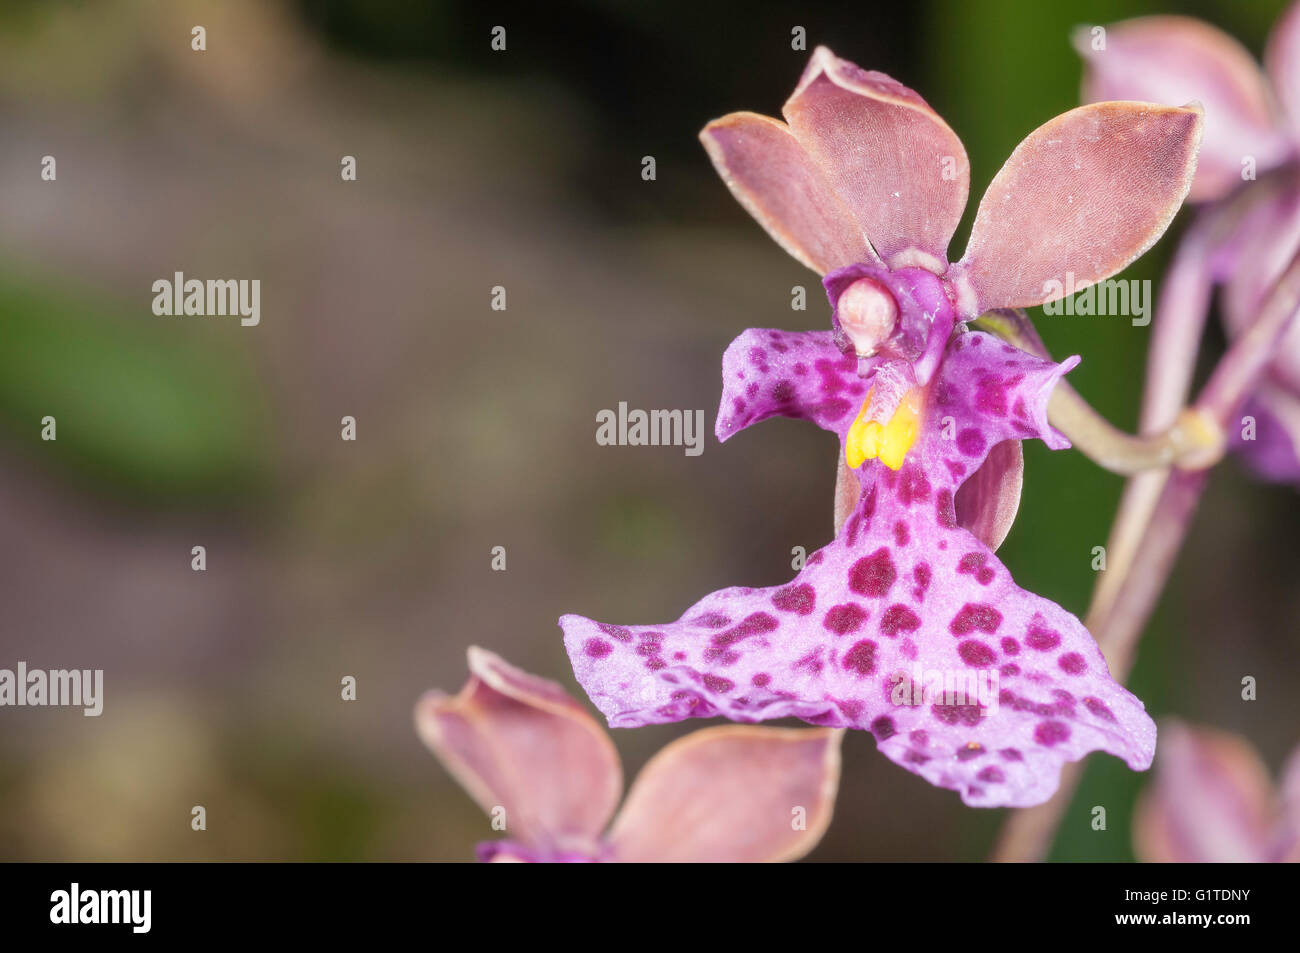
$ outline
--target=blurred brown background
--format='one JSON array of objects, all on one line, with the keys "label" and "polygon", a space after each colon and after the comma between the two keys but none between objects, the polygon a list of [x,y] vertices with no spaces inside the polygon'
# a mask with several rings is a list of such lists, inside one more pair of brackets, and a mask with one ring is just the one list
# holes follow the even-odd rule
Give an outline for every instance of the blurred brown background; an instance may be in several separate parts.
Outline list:
[{"label": "blurred brown background", "polygon": [[[461,686],[466,645],[480,644],[573,689],[555,620],[566,610],[626,623],[670,619],[715,587],[783,582],[796,544],[811,551],[829,538],[834,439],[805,424],[778,420],[690,458],[678,448],[597,447],[594,414],[605,407],[703,408],[711,431],[722,348],[745,327],[825,328],[828,317],[815,276],[784,255],[728,196],[694,138],[704,121],[736,108],[776,114],[808,56],[790,49],[791,28],[918,88],[964,138],[973,167],[972,204],[1020,137],[1077,101],[1078,68],[1068,29],[1157,9],[1152,4],[992,2],[867,5],[571,2],[527,5],[346,0],[17,2],[0,11],[0,668],[104,668],[105,712],[97,720],[70,709],[0,709],[0,858],[55,860],[467,860],[489,824],[415,739],[410,708],[424,688]],[[1275,765],[1297,739],[1298,505],[1294,490],[1257,486],[1230,462],[1213,485],[1171,591],[1146,639],[1133,685],[1151,709],[1244,732]],[[879,758],[869,737],[849,737],[837,818],[814,860],[976,859],[988,850],[1001,813],[975,811]],[[1082,614],[1121,482],[1075,455],[1031,448],[1022,516],[1001,554],[1022,584]],[[1072,381],[1116,422],[1132,427],[1148,331],[1121,319],[1060,317],[1039,322],[1054,353],[1084,355]],[[1144,779],[1097,755],[1055,855],[1067,859],[1129,858],[1127,812]],[[244,328],[233,318],[153,316],[151,283],[173,275],[262,280],[261,326]],[[1184,5],[1241,37],[1256,53],[1281,3]],[[616,733],[629,777],[661,744],[700,723]],[[1168,240],[1128,274],[1158,279]],[[1088,806],[1108,805],[1111,830],[1090,831]],[[1238,700],[1243,674],[1260,678],[1260,701]],[[809,288],[807,312],[790,311],[792,285]],[[207,807],[208,831],[190,831],[190,807]],[[341,156],[357,157],[358,181],[340,181]],[[358,419],[358,441],[339,440],[341,416]],[[58,442],[38,438],[45,414],[58,418]],[[357,677],[358,701],[339,700],[342,676]],[[207,52],[190,51],[192,25],[207,28]],[[491,51],[489,30],[507,26],[507,52]],[[508,311],[489,309],[492,286],[507,287]],[[192,546],[207,547],[207,572],[190,570]],[[40,181],[43,155],[56,156],[57,182]],[[491,548],[507,548],[507,572],[490,571]],[[657,181],[641,180],[641,156],[657,157]]]}]

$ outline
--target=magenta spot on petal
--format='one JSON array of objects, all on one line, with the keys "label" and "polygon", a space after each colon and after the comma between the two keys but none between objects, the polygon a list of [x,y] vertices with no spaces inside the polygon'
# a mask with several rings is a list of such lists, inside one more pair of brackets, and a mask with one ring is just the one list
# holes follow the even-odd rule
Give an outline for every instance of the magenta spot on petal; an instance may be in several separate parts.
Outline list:
[{"label": "magenta spot on petal", "polygon": [[779,382],[773,387],[772,396],[775,401],[782,404],[787,404],[793,401],[795,394],[795,389],[793,384],[789,381],[784,380]]},{"label": "magenta spot on petal", "polygon": [[1094,716],[1113,722],[1116,721],[1115,716],[1106,704],[1100,700],[1094,697],[1089,696],[1083,698],[1083,703]]},{"label": "magenta spot on petal", "polygon": [[1058,660],[1058,664],[1060,668],[1068,674],[1075,675],[1083,674],[1088,668],[1085,661],[1079,653],[1072,652],[1062,655]]},{"label": "magenta spot on petal", "polygon": [[759,687],[765,687],[771,682],[771,676],[766,673],[756,673],[751,680],[753,685]]},{"label": "magenta spot on petal", "polygon": [[974,428],[967,428],[959,432],[956,439],[958,448],[964,455],[974,457],[982,453],[985,447],[985,440],[981,432]]},{"label": "magenta spot on petal", "polygon": [[1045,746],[1052,746],[1065,741],[1070,737],[1070,729],[1065,723],[1058,721],[1045,721],[1038,724],[1035,729],[1034,737],[1037,742]]},{"label": "magenta spot on petal", "polygon": [[702,679],[706,688],[715,693],[726,693],[731,691],[735,687],[733,681],[724,677],[710,674],[705,674]]},{"label": "magenta spot on petal", "polygon": [[773,605],[779,610],[791,612],[801,615],[807,615],[813,612],[815,604],[815,591],[811,585],[805,583],[786,587],[777,591],[772,598]]},{"label": "magenta spot on petal", "polygon": [[868,640],[859,640],[845,654],[841,663],[842,668],[856,672],[860,676],[868,675],[874,672],[876,667],[875,656],[877,646],[875,642]]},{"label": "magenta spot on petal", "polygon": [[879,716],[870,724],[870,730],[876,739],[882,741],[893,736],[896,732],[896,728],[892,719],[887,716]]},{"label": "magenta spot on petal", "polygon": [[1004,653],[1010,655],[1015,655],[1020,653],[1020,646],[1016,639],[1009,637],[1003,637],[1001,640],[1001,646]]},{"label": "magenta spot on petal", "polygon": [[1001,783],[1005,781],[1005,775],[1001,768],[994,765],[990,765],[982,769],[977,775],[977,780],[987,783]]},{"label": "magenta spot on petal", "polygon": [[981,719],[979,706],[974,704],[951,705],[935,704],[931,706],[932,713],[940,720],[949,725],[964,724],[968,726],[978,725]]},{"label": "magenta spot on petal", "polygon": [[987,558],[986,554],[978,552],[972,552],[963,556],[959,561],[957,569],[958,573],[973,575],[981,585],[989,585],[995,577],[994,571],[985,565]]},{"label": "magenta spot on petal", "polygon": [[868,612],[858,605],[850,603],[835,606],[828,610],[823,621],[823,627],[837,635],[844,635],[858,630],[868,617]]},{"label": "magenta spot on petal", "polygon": [[857,561],[850,569],[848,583],[851,590],[859,594],[875,597],[885,596],[896,580],[897,572],[888,548],[882,546],[874,553]]},{"label": "magenta spot on petal", "polygon": [[817,413],[824,421],[835,421],[847,414],[852,407],[850,403],[837,397],[822,402],[817,409]]},{"label": "magenta spot on petal", "polygon": [[584,650],[585,654],[592,658],[597,659],[603,658],[609,655],[612,651],[612,646],[604,640],[592,637],[586,640],[584,644]]},{"label": "magenta spot on petal", "polygon": [[974,640],[968,640],[958,644],[958,653],[967,665],[973,667],[987,667],[995,661],[996,656],[992,649],[984,643]]},{"label": "magenta spot on petal", "polygon": [[956,758],[961,762],[969,761],[979,757],[985,753],[983,746],[977,742],[971,742],[957,749]]},{"label": "magenta spot on petal", "polygon": [[847,718],[851,721],[857,721],[861,716],[865,704],[859,700],[836,700],[836,704]]},{"label": "magenta spot on petal", "polygon": [[995,633],[1002,621],[1002,614],[993,606],[982,603],[966,603],[959,611],[950,624],[949,628],[951,633],[958,636],[965,635],[977,630],[990,634]]},{"label": "magenta spot on petal", "polygon": [[704,659],[711,662],[726,659],[725,665],[736,660],[735,653],[726,651],[726,647],[751,636],[773,631],[779,627],[776,617],[764,612],[758,612],[751,614],[734,627],[714,635],[711,639],[711,646],[704,651]]},{"label": "magenta spot on petal", "polygon": [[862,523],[862,516],[860,512],[855,511],[846,522],[844,528],[847,543],[850,547],[854,546]]},{"label": "magenta spot on petal", "polygon": [[1023,760],[1023,755],[1018,749],[1012,748],[1000,749],[999,755],[1005,760],[1011,762],[1018,762]]},{"label": "magenta spot on petal", "polygon": [[1014,663],[1006,663],[1000,667],[999,671],[1002,676],[1007,677],[1011,677],[1020,674],[1020,669],[1018,665]]},{"label": "magenta spot on petal", "polygon": [[871,518],[874,514],[877,503],[877,487],[873,484],[870,489],[866,492],[860,504],[859,509],[865,521],[869,524]]},{"label": "magenta spot on petal", "polygon": [[948,529],[953,529],[957,527],[957,522],[952,491],[944,488],[936,496],[936,515],[939,526]]},{"label": "magenta spot on petal", "polygon": [[910,536],[909,530],[907,526],[904,522],[898,521],[893,528],[894,537],[896,544],[900,546],[905,546],[909,542]]},{"label": "magenta spot on petal", "polygon": [[1048,651],[1059,645],[1062,637],[1055,631],[1032,624],[1024,640],[1031,648],[1041,651]]},{"label": "magenta spot on petal", "polygon": [[685,651],[677,651],[673,653],[673,658],[676,660],[683,660],[687,657]]},{"label": "magenta spot on petal", "polygon": [[927,745],[929,740],[928,733],[923,729],[915,729],[909,733],[909,740],[914,744],[921,746]]},{"label": "magenta spot on petal", "polygon": [[622,626],[618,626],[602,623],[597,623],[597,628],[605,634],[621,642],[631,642],[633,637],[631,630]]},{"label": "magenta spot on petal", "polygon": [[919,602],[923,600],[931,581],[932,575],[931,569],[927,563],[918,563],[913,570],[913,574],[916,584],[912,591],[913,598]]},{"label": "magenta spot on petal", "polygon": [[889,607],[884,613],[881,619],[880,628],[882,634],[889,637],[896,637],[901,632],[912,632],[918,630],[921,624],[921,619],[908,607],[900,604],[896,604]]},{"label": "magenta spot on petal", "polygon": [[792,665],[792,669],[799,670],[801,669],[809,671],[815,674],[820,674],[824,666],[822,659],[822,655],[824,651],[824,646],[818,646],[798,660]]},{"label": "magenta spot on petal", "polygon": [[904,756],[905,760],[909,763],[920,765],[927,763],[930,759],[929,755],[913,750],[908,750]]},{"label": "magenta spot on petal", "polygon": [[710,612],[702,615],[693,620],[695,624],[712,629],[722,628],[730,624],[730,619],[726,615],[716,612]]},{"label": "magenta spot on petal", "polygon": [[975,397],[975,406],[982,411],[997,416],[1006,416],[1008,405],[1006,390],[1006,382],[995,375],[989,375],[981,378],[977,385]]},{"label": "magenta spot on petal", "polygon": [[930,498],[931,486],[924,472],[916,464],[909,464],[903,468],[899,475],[898,497],[903,504],[909,506],[917,502],[925,502]]}]

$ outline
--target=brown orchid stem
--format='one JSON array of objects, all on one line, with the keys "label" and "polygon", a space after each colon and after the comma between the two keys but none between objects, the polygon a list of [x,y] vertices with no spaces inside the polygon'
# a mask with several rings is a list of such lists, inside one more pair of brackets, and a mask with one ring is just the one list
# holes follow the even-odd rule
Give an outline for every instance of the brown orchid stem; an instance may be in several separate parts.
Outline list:
[{"label": "brown orchid stem", "polygon": [[[1175,467],[1163,473],[1152,506],[1138,505],[1121,506],[1108,545],[1125,548],[1121,566],[1113,563],[1101,579],[1118,578],[1113,594],[1104,594],[1100,583],[1084,623],[1097,640],[1115,679],[1124,684],[1133,664],[1140,636],[1160,597],[1186,535],[1208,477],[1207,468],[1183,469]],[[1288,328],[1300,314],[1300,258],[1297,254],[1277,282],[1250,330],[1232,344],[1205,386],[1194,410],[1222,433],[1229,428]],[[1043,805],[1013,812],[1004,827],[991,859],[1004,862],[1033,862],[1045,859],[1082,775],[1082,762],[1066,765],[1056,794]],[[1143,480],[1156,487],[1145,473],[1132,481]]]}]

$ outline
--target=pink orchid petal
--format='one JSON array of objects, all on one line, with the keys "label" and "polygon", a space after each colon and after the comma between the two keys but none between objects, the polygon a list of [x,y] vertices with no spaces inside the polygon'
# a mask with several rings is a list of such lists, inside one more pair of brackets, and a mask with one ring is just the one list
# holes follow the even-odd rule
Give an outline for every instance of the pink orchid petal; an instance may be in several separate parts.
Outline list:
[{"label": "pink orchid petal", "polygon": [[862,225],[873,247],[890,266],[920,265],[941,274],[945,268],[948,243],[964,209],[969,191],[969,163],[961,140],[918,94],[882,73],[865,71],[819,46],[812,57],[796,89],[782,110],[796,138],[826,173],[831,184]]},{"label": "pink orchid petal", "polygon": [[1202,120],[1200,107],[1168,107],[1134,103],[1100,103],[1071,110],[1041,126],[1020,143],[994,179],[980,203],[966,255],[952,276],[959,291],[959,312],[964,319],[1000,307],[1030,307],[1062,296],[1061,289],[1071,282],[1079,290],[1117,273],[1159,239],[1180,206],[1194,173]]},{"label": "pink orchid petal", "polygon": [[1234,735],[1173,722],[1163,726],[1154,782],[1143,794],[1134,817],[1134,851],[1145,862],[1248,862],[1264,860],[1274,814],[1273,792],[1268,772],[1253,748]]},{"label": "pink orchid petal", "polygon": [[815,847],[831,821],[840,772],[840,732],[827,729],[781,729],[744,726],[722,726],[694,732],[669,744],[650,760],[634,782],[608,837],[613,860],[628,862],[774,862],[797,860]]},{"label": "pink orchid petal", "polygon": [[772,118],[741,111],[710,122],[699,135],[718,173],[740,203],[786,251],[802,263],[821,274],[854,262],[877,260],[861,226],[786,125]]},{"label": "pink orchid petal", "polygon": [[1274,25],[1265,54],[1265,66],[1277,97],[1289,117],[1292,137],[1300,136],[1300,3],[1292,3]]},{"label": "pink orchid petal", "polygon": [[1008,534],[1018,511],[1023,483],[1024,462],[1021,441],[1012,439],[994,444],[985,461],[958,490],[955,497],[955,505],[958,524],[972,533],[991,550],[996,551]]},{"label": "pink orchid petal", "polygon": [[1084,101],[1130,100],[1171,105],[1197,101],[1205,106],[1206,121],[1197,174],[1189,196],[1194,201],[1219,198],[1242,183],[1243,159],[1253,156],[1259,173],[1285,160],[1292,147],[1277,130],[1277,119],[1265,78],[1253,58],[1237,41],[1224,32],[1197,19],[1178,16],[1154,16],[1130,20],[1106,27],[1106,49],[1093,50],[1091,30],[1080,29],[1074,43],[1087,64],[1084,87]]},{"label": "pink orchid petal", "polygon": [[[1111,679],[1099,649],[1078,620],[1061,608],[1019,588],[989,549],[955,523],[954,493],[1000,441],[1036,437],[1058,447],[1069,443],[1046,422],[1046,404],[1053,385],[1078,359],[1058,365],[1042,361],[978,332],[955,337],[929,389],[917,443],[897,473],[872,460],[856,472],[864,492],[834,541],[809,557],[803,570],[785,587],[725,589],[708,596],[671,624],[615,627],[570,614],[560,620],[574,672],[592,700],[616,728],[719,715],[744,723],[793,716],[815,724],[871,730],[885,756],[936,785],[960,791],[964,802],[978,806],[1025,806],[1042,802],[1056,789],[1061,765],[1094,750],[1110,751],[1137,769],[1149,765],[1156,731],[1140,702]],[[824,334],[786,335],[782,348],[751,356],[755,332],[747,332],[728,349],[719,435],[775,414],[811,419],[844,437],[854,415],[824,410],[856,375],[835,364],[837,352]],[[914,679],[919,693],[933,672],[950,679],[984,672],[987,706],[915,697],[916,705],[897,697],[897,686]],[[739,416],[728,415],[731,399],[758,384]],[[828,364],[813,374],[820,347]],[[956,440],[944,437],[950,421]]]},{"label": "pink orchid petal", "polygon": [[508,833],[517,840],[534,847],[560,848],[567,844],[586,844],[598,837],[615,809],[622,789],[621,765],[611,740],[591,716],[556,683],[522,672],[487,650],[471,646],[468,652],[471,677],[456,697],[430,691],[418,702],[415,715],[418,734],[486,813],[504,806]]}]

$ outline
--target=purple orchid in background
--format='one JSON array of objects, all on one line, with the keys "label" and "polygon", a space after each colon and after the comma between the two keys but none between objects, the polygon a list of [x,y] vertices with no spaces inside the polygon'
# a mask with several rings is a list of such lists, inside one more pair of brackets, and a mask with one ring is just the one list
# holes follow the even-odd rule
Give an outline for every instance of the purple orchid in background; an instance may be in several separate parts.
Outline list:
[{"label": "purple orchid in background", "polygon": [[976,806],[1025,806],[1043,802],[1056,789],[1062,764],[1103,749],[1144,770],[1153,756],[1156,729],[1139,700],[1113,681],[1094,641],[1075,615],[1018,587],[994,555],[1019,505],[1022,439],[1039,438],[1055,449],[1070,445],[1046,420],[1051,388],[1078,360],[1047,362],[961,324],[991,309],[1032,306],[1059,295],[1069,273],[1079,289],[1117,272],[1160,237],[1190,188],[1201,129],[1200,109],[1103,102],[1060,115],[1024,139],[992,182],[979,207],[965,256],[949,265],[946,247],[967,202],[970,168],[961,141],[919,95],[881,73],[866,72],[819,47],[783,110],[787,123],[745,112],[710,122],[700,137],[733,194],[787,251],[823,275],[833,314],[830,332],[747,330],[725,352],[719,439],[776,414],[808,420],[839,435],[843,463],[853,474],[842,528],[786,586],[715,591],[668,625],[625,627],[569,615],[559,620],[577,679],[614,728],[716,716],[747,722],[793,716],[818,725],[869,729],[886,757]]},{"label": "purple orchid in background", "polygon": [[[1155,331],[1175,344],[1152,351],[1170,366],[1161,373],[1175,380],[1144,414],[1154,426],[1163,425],[1182,400],[1195,363],[1186,355],[1200,334],[1213,285],[1224,285],[1221,311],[1230,337],[1235,339],[1251,326],[1265,297],[1300,247],[1300,6],[1294,3],[1279,19],[1269,40],[1263,72],[1239,42],[1207,23],[1180,16],[1144,17],[1106,27],[1104,35],[1080,30],[1075,43],[1087,65],[1084,100],[1126,98],[1162,102],[1202,101],[1206,109],[1206,130],[1190,199],[1206,206],[1184,238],[1163,292]],[[1233,447],[1263,478],[1300,485],[1300,326],[1292,327],[1244,413],[1255,420],[1254,434],[1233,433]],[[1181,324],[1186,328],[1163,329],[1160,325]]]},{"label": "purple orchid in background", "polygon": [[495,818],[501,812],[511,839],[483,843],[477,852],[484,861],[734,862],[795,860],[814,848],[829,824],[838,787],[840,732],[823,729],[786,729],[728,726],[694,732],[669,744],[645,765],[611,825],[623,788],[619,756],[604,729],[557,684],[519,670],[488,651],[472,646],[467,653],[471,678],[456,697],[429,691],[416,706],[418,734],[481,807]]},{"label": "purple orchid in background", "polygon": [[1134,819],[1134,850],[1140,860],[1148,862],[1300,862],[1300,747],[1294,750],[1282,772],[1280,790],[1275,790],[1265,765],[1247,741],[1233,734],[1172,723],[1163,727],[1161,750],[1156,764],[1155,779],[1138,802]]}]

